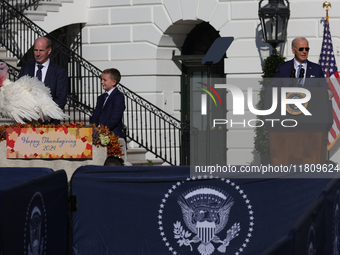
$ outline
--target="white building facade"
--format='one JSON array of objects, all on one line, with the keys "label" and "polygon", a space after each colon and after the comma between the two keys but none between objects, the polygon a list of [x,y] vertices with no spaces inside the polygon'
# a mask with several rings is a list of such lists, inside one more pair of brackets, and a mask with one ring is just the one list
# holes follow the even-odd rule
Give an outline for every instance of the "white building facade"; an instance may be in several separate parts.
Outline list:
[{"label": "white building facade", "polygon": [[[270,54],[271,48],[262,41],[262,32],[258,16],[259,0],[98,0],[74,0],[64,1],[58,12],[53,13],[49,12],[45,19],[36,23],[48,32],[67,25],[78,23],[84,24],[82,32],[83,57],[101,70],[114,67],[121,71],[122,75],[121,83],[125,86],[173,116],[178,119],[184,118],[181,114],[183,99],[183,64],[181,60],[173,60],[173,55],[182,55],[182,48],[189,34],[197,25],[206,22],[223,37],[235,37],[226,54],[227,58],[223,59],[225,78],[261,78],[263,60]],[[318,62],[321,49],[323,30],[323,21],[326,13],[322,6],[323,1],[291,0],[286,43],[279,46],[278,50],[288,60],[292,58],[291,45],[292,39],[298,36],[303,36],[308,39],[310,48],[309,61]],[[254,138],[255,134],[253,128],[235,128],[228,129],[227,136],[227,163],[232,165],[260,163],[259,157],[254,150]],[[340,32],[338,28],[340,24],[340,0],[332,0],[329,13],[334,52],[338,66],[340,63]],[[331,159],[336,162],[340,161],[335,146],[331,153]],[[232,114],[232,101],[228,99],[229,118]],[[258,94],[260,85],[252,89]],[[247,116],[252,117],[248,111]],[[246,87],[241,88],[246,91]]]}]

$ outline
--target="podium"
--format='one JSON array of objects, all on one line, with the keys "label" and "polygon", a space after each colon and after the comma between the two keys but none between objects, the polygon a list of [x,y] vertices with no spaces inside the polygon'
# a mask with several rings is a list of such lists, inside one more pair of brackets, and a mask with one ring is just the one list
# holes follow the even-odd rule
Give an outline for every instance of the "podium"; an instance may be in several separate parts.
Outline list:
[{"label": "podium", "polygon": [[[278,88],[278,104],[276,110],[268,116],[264,116],[264,120],[272,120],[264,122],[265,127],[269,134],[271,161],[272,165],[307,164],[322,164],[326,162],[328,133],[333,123],[333,115],[332,104],[328,97],[328,93],[326,88],[318,87],[312,87],[310,88],[304,88],[309,90],[311,94],[311,98],[304,107],[313,115],[306,115],[299,110],[295,105],[285,105],[286,109],[286,115],[281,115],[281,88]],[[267,88],[265,98],[265,109],[269,109],[272,105],[272,88]],[[299,93],[289,93],[285,94],[290,98],[300,98]]]}]

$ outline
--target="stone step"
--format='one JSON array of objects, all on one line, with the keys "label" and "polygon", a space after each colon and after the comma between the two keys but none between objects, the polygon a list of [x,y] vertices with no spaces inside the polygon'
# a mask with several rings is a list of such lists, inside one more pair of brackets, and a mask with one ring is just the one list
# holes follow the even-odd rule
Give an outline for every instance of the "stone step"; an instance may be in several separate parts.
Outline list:
[{"label": "stone step", "polygon": [[18,59],[14,57],[10,57],[0,56],[0,58],[3,62],[7,62],[6,63],[19,69],[21,68],[17,67],[17,65]]},{"label": "stone step", "polygon": [[38,7],[36,11],[40,11],[53,12],[57,12],[59,11],[59,7],[63,6],[61,2],[48,2],[42,1],[44,2],[39,2]]},{"label": "stone step", "polygon": [[[45,11],[58,12],[60,6],[61,8],[62,4],[60,1],[53,1],[49,2],[45,1],[40,1],[37,5],[37,9],[34,10],[34,9],[24,11],[24,13],[32,11]],[[20,8],[20,9],[24,8],[24,5],[20,3],[13,5],[14,8]]]},{"label": "stone step", "polygon": [[47,16],[47,12],[45,11],[35,11],[28,10],[24,12],[24,15],[29,19],[33,21],[44,21],[45,16]]},{"label": "stone step", "polygon": [[48,14],[48,12],[58,12],[63,3],[72,3],[75,1],[71,0],[53,0],[48,2],[46,1],[40,1],[38,4],[38,8],[35,10],[28,10],[24,11],[25,16],[30,19],[33,21],[44,21],[45,16],[49,15]]},{"label": "stone step", "polygon": [[161,160],[126,160],[129,162],[134,166],[161,166],[164,162]]},{"label": "stone step", "polygon": [[137,160],[137,161],[144,160],[145,162],[145,155],[147,151],[146,149],[142,148],[129,148],[128,146],[127,153],[128,157],[128,161],[132,161]]},{"label": "stone step", "polygon": [[6,125],[4,124],[10,125],[14,123],[11,119],[7,118],[5,118],[1,117],[1,114],[0,117],[0,125]]},{"label": "stone step", "polygon": [[163,160],[156,158],[155,157],[152,153],[148,153],[148,151],[144,148],[138,147],[140,146],[129,138],[127,138],[127,148],[128,146],[127,153],[127,161],[131,163],[132,165],[137,166],[145,166],[149,165],[158,166],[163,165],[165,164]]}]

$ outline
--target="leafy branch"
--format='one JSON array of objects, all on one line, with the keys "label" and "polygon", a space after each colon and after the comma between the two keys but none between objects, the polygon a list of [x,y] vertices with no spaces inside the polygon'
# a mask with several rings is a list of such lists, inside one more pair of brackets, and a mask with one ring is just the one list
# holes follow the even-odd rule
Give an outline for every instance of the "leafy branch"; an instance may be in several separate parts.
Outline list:
[{"label": "leafy branch", "polygon": [[[285,58],[281,55],[271,55],[264,60],[263,69],[263,73],[262,78],[265,78],[260,83],[262,84],[262,88],[259,94],[260,99],[256,106],[257,106],[257,109],[262,110],[264,109],[265,95],[265,89],[270,86],[270,82],[267,78],[274,78],[277,69],[279,64],[283,62]],[[255,131],[255,135],[254,142],[256,152],[261,155],[270,155],[269,138],[268,133],[263,125],[262,127],[257,127]],[[257,116],[257,118],[263,120],[263,116]]]}]

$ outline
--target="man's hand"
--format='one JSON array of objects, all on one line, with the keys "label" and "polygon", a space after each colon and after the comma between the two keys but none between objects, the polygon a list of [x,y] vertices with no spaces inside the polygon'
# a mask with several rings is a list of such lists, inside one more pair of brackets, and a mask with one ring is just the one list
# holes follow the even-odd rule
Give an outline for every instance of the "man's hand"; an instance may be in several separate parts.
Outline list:
[{"label": "man's hand", "polygon": [[332,91],[333,90],[330,90],[328,89],[329,100],[331,100],[334,95]]}]

